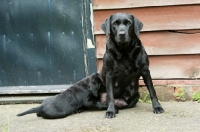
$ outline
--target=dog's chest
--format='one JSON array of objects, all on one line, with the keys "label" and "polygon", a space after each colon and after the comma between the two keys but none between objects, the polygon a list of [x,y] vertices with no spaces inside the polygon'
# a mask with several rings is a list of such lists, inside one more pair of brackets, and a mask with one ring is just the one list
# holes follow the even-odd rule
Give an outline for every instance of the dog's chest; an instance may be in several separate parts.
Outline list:
[{"label": "dog's chest", "polygon": [[136,67],[135,62],[130,60],[129,58],[121,58],[123,59],[115,60],[114,64],[115,63],[114,67],[113,68],[114,72],[118,73],[118,76],[125,76],[123,77],[130,76],[132,74],[137,74],[138,70]]},{"label": "dog's chest", "polygon": [[134,61],[131,61],[127,59],[122,59],[124,60],[120,60],[116,61],[116,64],[113,70],[114,70],[113,75],[114,73],[114,96],[122,95],[122,93],[126,93],[126,95],[132,95],[132,91],[134,90],[134,85],[132,88],[131,84],[138,80],[140,75],[139,76],[139,71],[135,66],[135,65]]}]

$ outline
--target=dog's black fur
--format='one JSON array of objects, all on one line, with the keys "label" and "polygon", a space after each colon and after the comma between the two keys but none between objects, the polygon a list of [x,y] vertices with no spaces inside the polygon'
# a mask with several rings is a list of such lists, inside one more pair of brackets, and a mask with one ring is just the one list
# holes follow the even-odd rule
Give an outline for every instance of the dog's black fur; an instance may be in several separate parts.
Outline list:
[{"label": "dog's black fur", "polygon": [[101,77],[105,86],[106,86],[106,90],[108,95],[108,106],[107,111],[105,117],[107,118],[111,118],[115,117],[115,113],[114,98],[120,98],[127,102],[127,105],[124,106],[124,108],[134,107],[138,101],[140,96],[138,90],[139,86],[138,81],[141,75],[149,91],[152,102],[154,113],[161,113],[165,112],[158,101],[156,93],[154,89],[149,69],[149,63],[148,56],[139,38],[140,32],[143,26],[142,22],[140,22],[137,18],[130,14],[124,13],[118,13],[112,15],[101,25],[102,29],[106,34],[108,38],[106,46],[106,51],[103,58],[103,67],[101,73]]},{"label": "dog's black fur", "polygon": [[85,109],[86,108],[91,108],[93,107],[101,109],[106,109],[107,107],[107,103],[101,103],[100,100],[100,92],[104,92],[103,89],[105,89],[101,80],[98,73],[94,73],[88,77],[83,79],[72,86],[63,92],[55,96],[53,96],[44,100],[41,105],[35,108],[33,108],[17,115],[18,116],[22,116],[27,114],[36,113],[37,113],[37,116],[42,116],[43,118],[50,119],[63,118],[77,111],[81,111]]}]

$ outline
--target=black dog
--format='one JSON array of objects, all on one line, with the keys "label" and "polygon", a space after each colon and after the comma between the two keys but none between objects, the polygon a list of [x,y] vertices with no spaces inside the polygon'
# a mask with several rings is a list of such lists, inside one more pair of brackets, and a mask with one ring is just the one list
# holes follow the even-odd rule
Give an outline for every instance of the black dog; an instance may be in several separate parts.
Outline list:
[{"label": "black dog", "polygon": [[110,16],[101,26],[102,30],[105,32],[107,37],[109,37],[107,41],[106,47],[106,51],[103,58],[103,67],[101,73],[101,77],[105,86],[106,86],[106,90],[108,95],[108,106],[107,111],[105,117],[107,118],[111,118],[115,117],[115,113],[114,98],[121,98],[128,104],[123,107],[125,108],[134,107],[138,101],[140,96],[138,92],[139,85],[138,81],[141,75],[149,91],[152,102],[154,113],[161,113],[165,112],[158,101],[156,93],[154,89],[149,69],[149,63],[148,56],[139,38],[140,32],[143,26],[143,25],[137,18],[130,14],[124,13],[118,13]]},{"label": "black dog", "polygon": [[43,118],[50,119],[63,118],[77,111],[80,111],[86,108],[90,108],[95,107],[101,109],[106,109],[108,104],[104,103],[100,103],[100,98],[99,96],[101,91],[103,86],[98,73],[94,73],[88,77],[83,79],[72,86],[63,92],[55,96],[53,96],[44,100],[41,105],[35,108],[33,108],[17,115],[18,116],[22,116],[27,114],[36,113],[37,113],[37,116],[42,116]]}]

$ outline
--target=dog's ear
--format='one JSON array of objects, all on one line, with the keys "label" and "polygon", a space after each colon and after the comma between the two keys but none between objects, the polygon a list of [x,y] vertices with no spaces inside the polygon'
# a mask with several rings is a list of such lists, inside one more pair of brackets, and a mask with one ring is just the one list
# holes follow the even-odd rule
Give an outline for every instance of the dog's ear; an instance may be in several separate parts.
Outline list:
[{"label": "dog's ear", "polygon": [[143,23],[138,19],[134,16],[133,15],[134,25],[134,29],[135,33],[139,39],[141,29],[143,28]]},{"label": "dog's ear", "polygon": [[100,85],[102,84],[94,83],[90,83],[89,89],[95,97],[98,97],[99,93]]},{"label": "dog's ear", "polygon": [[102,30],[105,32],[106,36],[109,36],[110,32],[110,18],[112,17],[109,17],[109,18],[105,20],[105,21],[101,26]]},{"label": "dog's ear", "polygon": [[100,78],[100,74],[99,73],[95,73],[95,76],[98,78]]}]

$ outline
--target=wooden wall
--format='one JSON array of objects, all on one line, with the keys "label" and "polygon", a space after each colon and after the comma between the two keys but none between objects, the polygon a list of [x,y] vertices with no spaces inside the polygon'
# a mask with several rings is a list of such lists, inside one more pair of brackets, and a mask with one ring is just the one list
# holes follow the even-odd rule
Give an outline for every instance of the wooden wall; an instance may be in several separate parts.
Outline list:
[{"label": "wooden wall", "polygon": [[200,0],[181,0],[177,1],[173,0],[150,0],[146,1],[138,0],[94,0],[93,4],[94,16],[94,33],[96,40],[96,56],[98,60],[98,69],[100,72],[102,65],[102,57],[105,52],[106,42],[106,38],[104,33],[101,29],[100,26],[111,14],[119,12],[125,12],[133,14],[144,24],[141,34],[140,38],[143,43],[146,50],[149,56],[150,62],[150,68],[151,74],[153,79],[160,80],[180,80],[176,82],[180,82],[182,80],[195,80],[194,83],[200,84],[200,21]]}]

